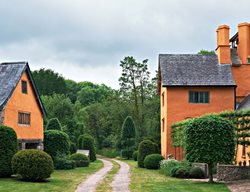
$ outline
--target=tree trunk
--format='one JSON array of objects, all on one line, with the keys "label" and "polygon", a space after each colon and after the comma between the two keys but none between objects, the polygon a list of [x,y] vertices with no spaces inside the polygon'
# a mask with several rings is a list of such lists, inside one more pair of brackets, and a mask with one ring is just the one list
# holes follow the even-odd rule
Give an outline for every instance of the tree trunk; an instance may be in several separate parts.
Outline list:
[{"label": "tree trunk", "polygon": [[212,164],[208,164],[208,169],[209,179],[209,183],[213,183],[214,182],[213,179],[213,173],[212,168],[213,170],[213,164],[211,163]]}]

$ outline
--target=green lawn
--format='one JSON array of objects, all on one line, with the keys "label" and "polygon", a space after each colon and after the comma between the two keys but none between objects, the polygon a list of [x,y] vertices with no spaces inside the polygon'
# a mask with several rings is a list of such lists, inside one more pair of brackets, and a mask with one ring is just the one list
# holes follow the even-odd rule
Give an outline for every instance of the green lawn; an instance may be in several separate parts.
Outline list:
[{"label": "green lawn", "polygon": [[26,182],[20,181],[14,178],[2,179],[1,177],[0,182],[0,192],[8,192],[6,191],[15,192],[74,192],[78,184],[89,175],[95,172],[103,166],[102,162],[98,160],[92,163],[91,163],[89,167],[79,168],[78,168],[71,170],[55,170],[48,182],[38,183],[30,182]]},{"label": "green lawn", "polygon": [[159,172],[159,170],[150,170],[139,168],[137,166],[137,162],[131,160],[129,161],[123,161],[127,163],[131,166],[131,183],[130,188],[131,192],[230,192],[230,190],[223,184],[210,184],[206,182],[198,182],[190,181],[168,177],[167,177]]}]

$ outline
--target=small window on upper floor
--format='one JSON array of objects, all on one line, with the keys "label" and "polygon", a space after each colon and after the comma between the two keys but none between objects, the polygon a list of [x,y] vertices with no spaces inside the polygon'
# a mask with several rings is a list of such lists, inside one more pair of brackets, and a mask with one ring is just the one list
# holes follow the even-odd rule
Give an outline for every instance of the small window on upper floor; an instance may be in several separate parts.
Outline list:
[{"label": "small window on upper floor", "polygon": [[30,113],[24,112],[18,112],[18,124],[20,125],[24,125],[29,126],[30,124]]},{"label": "small window on upper floor", "polygon": [[27,81],[22,80],[22,84],[21,82],[22,86],[21,84],[22,88],[22,93],[27,94]]},{"label": "small window on upper floor", "polygon": [[189,103],[209,103],[210,98],[209,97],[209,92],[201,92],[193,91],[189,91]]},{"label": "small window on upper floor", "polygon": [[247,59],[248,63],[249,65],[250,63],[250,58]]}]

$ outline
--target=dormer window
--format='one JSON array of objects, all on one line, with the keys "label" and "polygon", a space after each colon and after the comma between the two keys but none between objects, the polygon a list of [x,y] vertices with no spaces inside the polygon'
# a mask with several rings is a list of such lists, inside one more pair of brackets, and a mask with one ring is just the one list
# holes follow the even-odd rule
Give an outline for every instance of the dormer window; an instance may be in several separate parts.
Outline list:
[{"label": "dormer window", "polygon": [[22,85],[22,92],[23,94],[27,94],[27,81],[22,80],[21,85],[22,83],[21,87]]}]

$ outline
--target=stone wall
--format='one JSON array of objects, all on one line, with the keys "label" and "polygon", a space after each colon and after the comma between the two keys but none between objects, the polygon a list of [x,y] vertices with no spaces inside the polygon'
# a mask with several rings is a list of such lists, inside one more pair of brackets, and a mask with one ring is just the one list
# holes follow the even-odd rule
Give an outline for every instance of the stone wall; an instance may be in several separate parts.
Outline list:
[{"label": "stone wall", "polygon": [[3,124],[4,122],[4,111],[0,111],[0,124]]},{"label": "stone wall", "polygon": [[249,166],[245,166],[227,165],[218,165],[217,168],[217,180],[220,181],[229,181],[240,180],[247,179],[249,178],[250,168]]}]

